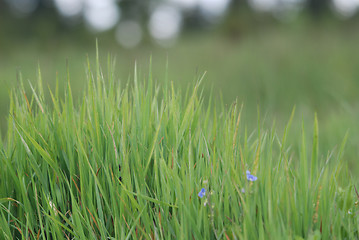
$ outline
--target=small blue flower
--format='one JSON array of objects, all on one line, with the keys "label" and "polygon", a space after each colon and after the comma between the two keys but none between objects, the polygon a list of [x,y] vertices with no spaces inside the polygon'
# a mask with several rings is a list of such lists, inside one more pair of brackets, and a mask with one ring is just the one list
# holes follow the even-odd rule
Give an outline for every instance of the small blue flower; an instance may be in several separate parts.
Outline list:
[{"label": "small blue flower", "polygon": [[247,180],[252,181],[252,182],[257,180],[257,177],[250,174],[250,171],[247,170],[246,172],[247,176]]},{"label": "small blue flower", "polygon": [[200,192],[198,194],[199,197],[202,198],[205,196],[206,192],[205,188],[202,188]]}]

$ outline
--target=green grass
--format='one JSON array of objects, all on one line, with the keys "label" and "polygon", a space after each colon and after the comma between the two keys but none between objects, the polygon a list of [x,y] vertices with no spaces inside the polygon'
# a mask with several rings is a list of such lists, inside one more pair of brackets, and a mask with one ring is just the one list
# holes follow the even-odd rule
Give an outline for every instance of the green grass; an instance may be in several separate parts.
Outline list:
[{"label": "green grass", "polygon": [[[208,71],[202,87],[204,96],[208,96],[213,86],[213,96],[216,98],[222,95],[224,104],[228,106],[238,98],[239,103],[244,103],[242,120],[253,130],[257,117],[257,106],[260,106],[264,127],[271,128],[272,119],[276,119],[277,132],[282,133],[290,111],[296,105],[296,116],[293,120],[294,126],[300,126],[303,119],[310,133],[314,111],[317,112],[320,124],[321,140],[320,148],[321,152],[336,148],[347,131],[350,131],[344,157],[350,164],[350,172],[359,178],[359,167],[357,163],[359,136],[359,114],[357,93],[359,89],[358,46],[359,34],[357,25],[313,24],[288,23],[287,25],[273,25],[260,30],[252,29],[245,29],[240,32],[239,38],[234,38],[225,31],[213,33],[188,33],[178,40],[177,45],[170,49],[163,49],[147,44],[133,50],[124,50],[114,43],[103,38],[99,42],[103,51],[113,53],[117,60],[114,76],[124,85],[129,79],[133,79],[133,73],[129,71],[136,61],[142,77],[148,70],[149,55],[153,58],[152,69],[153,79],[159,81],[165,78],[167,56],[169,61],[168,79],[174,81],[176,88],[183,89],[200,76],[202,72]],[[70,36],[53,40],[38,42],[17,39],[14,45],[0,45],[0,79],[0,122],[2,135],[5,136],[7,127],[6,119],[8,111],[10,89],[18,86],[17,70],[21,70],[26,92],[30,95],[31,91],[27,84],[28,80],[34,84],[37,78],[37,65],[41,66],[44,87],[54,89],[56,85],[55,79],[59,78],[59,95],[63,96],[66,77],[65,59],[69,59],[71,76],[71,83],[75,102],[81,95],[86,84],[86,51],[94,64],[93,38],[90,44],[81,44]],[[295,133],[288,136],[290,144],[297,145],[301,128],[294,127]],[[43,92],[47,100],[51,99],[47,91]],[[106,58],[100,63],[106,67]]]},{"label": "green grass", "polygon": [[[101,70],[98,54],[94,66],[88,62],[87,84],[82,96],[74,99],[71,88],[71,73],[67,74],[67,84],[62,98],[59,92],[59,87],[55,88],[47,100],[41,76],[30,94],[26,92],[23,84],[11,93],[10,111],[6,139],[0,143],[0,230],[0,239],[232,239],[359,239],[359,208],[354,183],[348,171],[347,162],[343,157],[346,137],[335,151],[323,152],[319,146],[319,130],[317,117],[313,113],[314,125],[309,127],[303,122],[294,128],[300,129],[295,146],[288,143],[292,133],[290,126],[296,124],[294,109],[280,135],[274,122],[268,129],[258,115],[257,127],[252,128],[243,123],[244,113],[241,105],[236,102],[228,106],[210,97],[206,105],[200,85],[204,76],[200,76],[187,92],[181,93],[169,79],[154,81],[151,69],[143,81],[136,69],[128,84],[123,86],[114,77],[115,66],[110,63]],[[246,179],[246,170],[259,178],[252,183]],[[206,195],[201,199],[197,195],[202,188],[206,188]],[[313,128],[311,137],[306,128]]]}]

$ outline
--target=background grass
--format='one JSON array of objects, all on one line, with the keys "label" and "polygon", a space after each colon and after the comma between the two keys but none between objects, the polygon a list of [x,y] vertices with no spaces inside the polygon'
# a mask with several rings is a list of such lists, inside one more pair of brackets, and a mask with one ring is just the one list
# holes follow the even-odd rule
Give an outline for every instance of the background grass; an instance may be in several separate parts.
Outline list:
[{"label": "background grass", "polygon": [[[58,88],[49,93],[51,99],[46,99],[41,76],[28,95],[22,83],[11,95],[10,112],[6,141],[0,143],[2,167],[0,185],[0,222],[2,239],[60,239],[64,238],[123,239],[224,239],[315,239],[319,238],[354,239],[359,237],[358,204],[354,183],[349,174],[343,154],[346,138],[342,140],[339,148],[325,155],[319,148],[318,120],[315,114],[312,134],[308,136],[305,123],[295,126],[293,111],[282,130],[282,134],[277,133],[275,123],[267,129],[259,117],[254,129],[242,122],[242,106],[237,102],[227,106],[211,98],[205,106],[200,85],[203,76],[199,77],[186,93],[181,93],[173,83],[164,78],[160,87],[155,84],[151,70],[145,77],[144,83],[140,83],[136,68],[129,85],[119,85],[114,76],[114,65],[109,64],[101,71],[98,55],[92,68],[88,61],[87,82],[83,95],[74,101],[70,82],[71,74],[67,75],[68,84],[61,99]],[[287,142],[290,137],[292,126],[300,129],[298,145],[293,146]],[[247,170],[259,178],[251,183],[246,176]],[[196,195],[202,188],[206,189],[206,194],[202,199]]]}]

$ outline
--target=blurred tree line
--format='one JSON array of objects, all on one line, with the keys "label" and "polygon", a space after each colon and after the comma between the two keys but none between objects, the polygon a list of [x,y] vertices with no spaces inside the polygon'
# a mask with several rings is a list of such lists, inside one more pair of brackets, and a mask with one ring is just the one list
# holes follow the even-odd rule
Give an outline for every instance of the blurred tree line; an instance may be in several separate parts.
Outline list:
[{"label": "blurred tree line", "polygon": [[[25,17],[30,17],[31,15],[40,13],[45,11],[47,12],[51,12],[51,15],[58,15],[56,8],[55,0],[0,0],[0,10],[1,16],[5,15],[11,8],[15,8],[12,15],[15,15]],[[128,15],[138,15],[142,16],[142,20],[147,20],[150,12],[154,4],[158,4],[162,2],[171,2],[171,0],[145,0],[147,1],[139,0],[119,0],[121,1],[114,0],[121,7],[123,14]],[[329,13],[331,0],[273,0],[273,2],[277,2],[278,5],[287,2],[303,2],[304,8],[311,16],[316,18]],[[230,0],[229,9],[232,10],[244,9],[254,14],[251,8],[249,2],[252,0]],[[197,13],[191,9],[191,10],[192,15]],[[227,11],[230,13],[235,11]],[[53,21],[57,21],[55,17]],[[82,1],[86,3],[86,0]],[[31,2],[27,4],[25,2]],[[72,1],[70,0],[64,0],[67,1]],[[27,10],[24,8],[28,8]]]},{"label": "blurred tree line", "polygon": [[[303,0],[304,4],[304,8],[309,12],[311,16],[316,18],[321,16],[324,13],[328,14],[329,4],[330,6],[330,0]],[[229,7],[233,9],[245,8],[250,11],[250,8],[248,2],[251,0],[232,0],[231,3],[231,7]],[[285,0],[283,1],[279,1],[279,3],[281,2],[285,2]]]},{"label": "blurred tree line", "polygon": [[[0,0],[0,35],[6,33],[19,38],[25,38],[35,33],[38,38],[49,36],[58,36],[62,34],[67,34],[70,32],[78,35],[78,39],[84,38],[92,33],[85,29],[86,24],[84,11],[73,15],[61,12],[59,3],[71,5],[70,2],[77,2],[85,6],[89,2],[99,5],[105,0]],[[263,18],[266,23],[270,18],[273,22],[278,21],[279,11],[266,11],[257,11],[253,7],[253,2],[259,2],[262,0],[212,0],[208,2],[227,2],[226,10],[219,16],[209,18],[198,6],[194,5],[191,7],[182,7],[180,11],[181,17],[181,31],[192,30],[205,29],[219,23],[226,29],[230,29],[234,35],[243,28],[251,28],[252,20]],[[112,2],[120,9],[121,15],[118,21],[123,21],[123,19],[134,19],[143,26],[147,25],[156,6],[162,4],[171,4],[179,8],[181,1],[184,3],[197,2],[205,2],[205,0],[119,0],[107,0]],[[287,11],[288,4],[296,4],[298,13],[307,16],[314,21],[319,21],[324,18],[335,18],[333,12],[333,0],[268,0],[263,2],[273,1],[279,10],[282,8]],[[69,9],[69,11],[74,11],[74,7]],[[5,40],[0,37],[0,42]]]}]

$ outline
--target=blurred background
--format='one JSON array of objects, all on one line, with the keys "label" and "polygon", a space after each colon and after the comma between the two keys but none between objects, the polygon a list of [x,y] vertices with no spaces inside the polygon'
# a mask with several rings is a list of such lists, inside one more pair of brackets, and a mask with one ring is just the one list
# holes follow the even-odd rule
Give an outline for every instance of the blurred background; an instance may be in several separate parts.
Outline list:
[{"label": "blurred background", "polygon": [[93,62],[95,58],[95,38],[99,41],[103,69],[106,69],[107,53],[116,58],[116,76],[124,85],[133,75],[134,64],[136,60],[141,78],[145,79],[149,69],[149,60],[152,55],[153,76],[160,84],[166,77],[184,90],[205,71],[207,72],[203,86],[206,100],[212,91],[215,98],[230,106],[237,98],[239,103],[244,103],[244,122],[255,129],[257,118],[257,109],[259,105],[263,125],[272,126],[274,120],[280,134],[295,105],[296,111],[290,142],[295,150],[300,144],[300,128],[302,119],[307,127],[307,136],[311,136],[314,114],[318,113],[320,136],[320,145],[324,159],[329,151],[338,147],[348,130],[349,136],[345,157],[353,173],[358,176],[359,136],[359,12],[359,0],[119,0],[0,0],[0,124],[3,137],[5,132],[10,90],[19,84],[19,79],[36,83],[38,64],[41,68],[44,85],[54,89],[56,80],[66,80],[66,60],[68,60],[73,91],[79,98],[85,85],[86,77],[86,56]]}]

